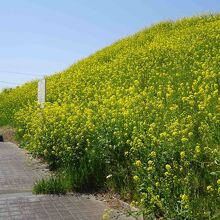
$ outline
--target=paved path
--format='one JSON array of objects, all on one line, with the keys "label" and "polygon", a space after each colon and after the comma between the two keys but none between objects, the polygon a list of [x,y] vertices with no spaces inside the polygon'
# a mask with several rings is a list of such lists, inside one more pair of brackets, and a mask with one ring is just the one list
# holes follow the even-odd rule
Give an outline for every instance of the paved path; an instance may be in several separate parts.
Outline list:
[{"label": "paved path", "polygon": [[42,165],[36,160],[32,159],[26,154],[24,150],[20,149],[15,145],[11,143],[0,143],[0,195],[8,193],[19,192],[32,191],[32,186],[36,180],[42,178],[46,173],[46,169],[42,167]]},{"label": "paved path", "polygon": [[[14,219],[19,220],[60,220],[64,219],[81,220],[101,220],[103,214],[108,207],[106,203],[97,200],[91,196],[81,195],[68,195],[64,196],[46,195],[34,195],[31,193],[32,187],[35,181],[45,176],[48,172],[43,165],[36,160],[31,158],[24,150],[20,149],[15,145],[9,142],[7,143],[0,143],[0,220],[10,220]],[[116,217],[117,215],[115,211],[110,219],[127,220],[132,219],[124,216]]]}]

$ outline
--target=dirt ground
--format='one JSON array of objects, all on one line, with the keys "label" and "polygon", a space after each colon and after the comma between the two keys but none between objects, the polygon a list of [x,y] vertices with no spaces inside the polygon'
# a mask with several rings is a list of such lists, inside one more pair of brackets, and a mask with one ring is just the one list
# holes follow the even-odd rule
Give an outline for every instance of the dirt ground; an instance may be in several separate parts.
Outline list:
[{"label": "dirt ground", "polygon": [[4,127],[0,127],[0,135],[3,135],[4,141],[7,142],[12,142],[16,144],[18,144],[18,142],[16,140],[15,135],[16,129],[8,126],[2,126]]}]

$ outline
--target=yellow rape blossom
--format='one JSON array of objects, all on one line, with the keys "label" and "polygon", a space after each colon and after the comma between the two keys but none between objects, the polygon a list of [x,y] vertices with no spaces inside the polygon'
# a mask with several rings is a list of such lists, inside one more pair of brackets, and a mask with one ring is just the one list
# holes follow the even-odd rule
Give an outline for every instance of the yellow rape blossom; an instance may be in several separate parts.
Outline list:
[{"label": "yellow rape blossom", "polygon": [[142,165],[141,161],[139,160],[138,159],[135,163],[136,166],[139,167]]},{"label": "yellow rape blossom", "polygon": [[171,166],[168,164],[167,163],[165,167],[167,171],[170,171],[171,170]]},{"label": "yellow rape blossom", "polygon": [[133,175],[133,180],[136,182],[140,181],[139,180],[139,178],[136,174],[134,177]]}]

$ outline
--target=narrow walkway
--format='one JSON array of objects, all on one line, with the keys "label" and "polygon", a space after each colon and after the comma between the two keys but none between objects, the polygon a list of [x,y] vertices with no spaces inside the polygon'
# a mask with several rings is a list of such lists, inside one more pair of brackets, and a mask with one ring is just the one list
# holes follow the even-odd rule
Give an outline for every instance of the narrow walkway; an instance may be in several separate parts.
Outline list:
[{"label": "narrow walkway", "polygon": [[[14,219],[19,220],[68,220],[101,220],[103,214],[108,207],[106,203],[99,201],[92,197],[84,195],[78,195],[80,196],[72,195],[59,196],[53,195],[32,195],[32,187],[35,181],[47,175],[48,171],[43,165],[36,160],[31,158],[24,150],[20,149],[15,145],[9,142],[7,143],[0,143],[0,220],[10,220]],[[124,216],[116,217],[112,216],[111,219],[125,220],[129,220],[130,218]]]}]

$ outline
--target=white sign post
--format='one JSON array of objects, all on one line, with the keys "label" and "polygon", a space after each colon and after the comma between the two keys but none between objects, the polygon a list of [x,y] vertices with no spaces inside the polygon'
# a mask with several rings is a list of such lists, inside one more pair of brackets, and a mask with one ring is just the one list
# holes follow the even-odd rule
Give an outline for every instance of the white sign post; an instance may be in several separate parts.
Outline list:
[{"label": "white sign post", "polygon": [[45,108],[44,107],[44,104],[46,100],[46,81],[45,79],[41,79],[40,81],[39,79],[38,86],[38,102],[40,105],[41,109]]}]

